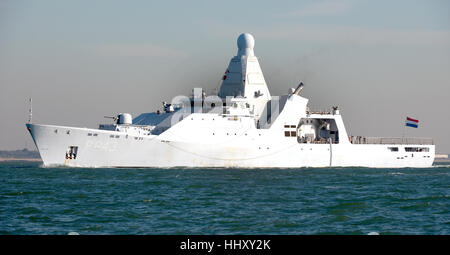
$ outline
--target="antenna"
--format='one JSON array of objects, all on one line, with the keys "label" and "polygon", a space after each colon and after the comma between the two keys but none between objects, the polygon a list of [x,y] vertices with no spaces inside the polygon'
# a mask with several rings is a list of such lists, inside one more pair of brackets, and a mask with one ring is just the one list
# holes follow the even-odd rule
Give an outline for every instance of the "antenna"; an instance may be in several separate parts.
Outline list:
[{"label": "antenna", "polygon": [[32,98],[29,98],[29,102],[30,106],[29,111],[29,116],[28,123],[31,124],[32,122]]}]

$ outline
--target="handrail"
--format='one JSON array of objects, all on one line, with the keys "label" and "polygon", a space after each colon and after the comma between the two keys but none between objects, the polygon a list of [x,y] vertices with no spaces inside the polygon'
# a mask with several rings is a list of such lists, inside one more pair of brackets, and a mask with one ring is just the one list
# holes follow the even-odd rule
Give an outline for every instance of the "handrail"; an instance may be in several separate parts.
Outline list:
[{"label": "handrail", "polygon": [[349,139],[352,144],[404,144],[425,145],[434,145],[434,140],[431,138],[427,138],[405,137],[376,137],[354,136],[350,136]]}]

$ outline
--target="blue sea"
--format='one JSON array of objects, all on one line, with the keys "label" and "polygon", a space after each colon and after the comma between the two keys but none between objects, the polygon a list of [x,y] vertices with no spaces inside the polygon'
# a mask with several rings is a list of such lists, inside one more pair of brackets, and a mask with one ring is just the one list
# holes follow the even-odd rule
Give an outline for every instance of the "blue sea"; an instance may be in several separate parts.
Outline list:
[{"label": "blue sea", "polygon": [[167,234],[175,235],[182,234],[276,234],[312,235],[321,234],[354,234],[358,235],[377,234],[383,235],[430,234],[437,235],[450,234],[450,167],[448,163],[422,169],[405,168],[400,169],[338,168],[262,169],[103,169],[45,168],[34,162],[2,162],[0,166],[0,235],[52,234],[61,235],[72,233],[83,235],[102,234],[136,234],[140,235]]}]

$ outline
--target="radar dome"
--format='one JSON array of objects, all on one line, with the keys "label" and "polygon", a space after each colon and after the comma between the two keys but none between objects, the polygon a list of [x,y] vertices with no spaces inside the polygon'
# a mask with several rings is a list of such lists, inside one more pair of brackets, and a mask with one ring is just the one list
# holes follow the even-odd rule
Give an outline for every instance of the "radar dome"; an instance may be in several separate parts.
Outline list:
[{"label": "radar dome", "polygon": [[253,50],[255,43],[254,37],[250,34],[248,33],[244,33],[240,35],[237,40],[238,51],[238,55],[247,55],[252,56],[254,55]]}]

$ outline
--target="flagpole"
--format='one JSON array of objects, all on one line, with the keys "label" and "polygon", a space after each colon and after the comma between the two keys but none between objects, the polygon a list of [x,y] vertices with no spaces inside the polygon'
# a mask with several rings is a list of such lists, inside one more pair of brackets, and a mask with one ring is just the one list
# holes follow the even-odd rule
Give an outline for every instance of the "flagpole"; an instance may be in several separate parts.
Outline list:
[{"label": "flagpole", "polygon": [[402,144],[406,143],[405,142],[405,136],[406,126],[406,122],[403,121],[403,125],[402,140]]},{"label": "flagpole", "polygon": [[402,121],[403,125],[402,136],[402,144],[404,144],[404,140],[405,134],[406,125],[404,121]]},{"label": "flagpole", "polygon": [[30,96],[29,101],[30,105],[29,112],[29,118],[28,123],[30,123],[31,125],[32,121],[32,99]]}]

